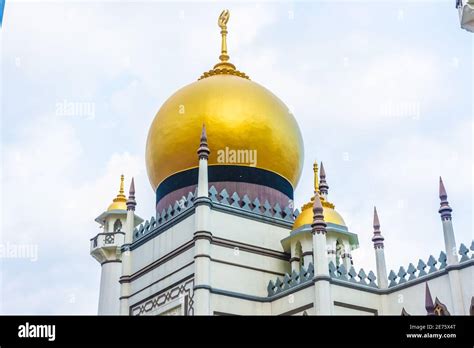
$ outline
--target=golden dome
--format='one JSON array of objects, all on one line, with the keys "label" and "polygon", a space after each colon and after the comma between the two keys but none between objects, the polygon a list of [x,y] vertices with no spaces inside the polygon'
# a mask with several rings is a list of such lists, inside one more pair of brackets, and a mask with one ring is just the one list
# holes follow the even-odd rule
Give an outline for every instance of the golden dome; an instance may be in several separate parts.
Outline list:
[{"label": "golden dome", "polygon": [[[329,223],[336,224],[342,226],[347,227],[345,222],[341,215],[333,208],[335,208],[334,204],[328,201],[324,196],[320,195],[320,199],[323,207],[324,222]],[[313,203],[315,198],[313,196],[310,201],[303,206],[301,212],[295,220],[293,226],[293,230],[294,230],[304,225],[311,225],[313,222]],[[318,174],[318,166],[316,161],[313,166],[314,176],[314,190],[318,192],[320,188]],[[325,174],[323,166],[321,169],[322,177],[325,181]],[[327,191],[327,185],[326,188]]]},{"label": "golden dome", "polygon": [[[293,226],[293,230],[294,230],[304,225],[311,225],[313,222],[313,217],[312,202],[306,204],[302,207],[302,211],[299,216],[295,220]],[[341,215],[335,210],[326,204],[329,203],[321,199],[323,206],[323,210],[324,220],[326,223],[330,223],[339,225],[347,227]]]},{"label": "golden dome", "polygon": [[124,194],[124,175],[121,175],[121,180],[120,187],[118,195],[114,198],[112,203],[108,207],[107,211],[116,210],[127,210],[126,202],[127,200],[125,195]]},{"label": "golden dome", "polygon": [[215,65],[213,69],[203,74],[199,80],[182,88],[172,95],[160,108],[151,125],[148,135],[146,149],[146,162],[149,179],[154,190],[169,176],[198,166],[196,151],[198,147],[202,127],[205,123],[211,153],[208,160],[209,166],[227,165],[218,161],[218,152],[228,150],[256,150],[256,163],[232,163],[234,165],[260,168],[278,174],[284,178],[295,188],[300,177],[304,154],[302,137],[297,122],[285,104],[266,88],[252,81],[243,73],[236,70],[234,65],[229,62],[225,44],[226,22],[219,21],[223,35],[221,62]]}]

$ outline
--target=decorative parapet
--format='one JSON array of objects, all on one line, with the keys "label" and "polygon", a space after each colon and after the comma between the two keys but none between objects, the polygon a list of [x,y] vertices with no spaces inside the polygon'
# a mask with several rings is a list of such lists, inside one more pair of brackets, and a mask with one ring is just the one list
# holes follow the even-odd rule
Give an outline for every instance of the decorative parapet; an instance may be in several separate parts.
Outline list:
[{"label": "decorative parapet", "polygon": [[376,282],[376,278],[375,274],[371,271],[367,275],[365,271],[361,268],[357,273],[354,268],[355,267],[351,267],[348,272],[343,264],[336,267],[332,261],[329,264],[329,271],[330,277],[338,280],[347,281],[352,283],[370,287],[378,288]]},{"label": "decorative parapet", "polygon": [[175,201],[174,205],[169,205],[167,209],[163,209],[161,213],[157,213],[157,218],[153,217],[148,221],[148,220],[143,223],[135,229],[133,235],[133,239],[136,240],[148,234],[165,223],[176,217],[191,208],[194,204],[195,193],[189,192],[187,197],[182,197],[179,201]]},{"label": "decorative parapet", "polygon": [[246,195],[240,197],[236,191],[230,196],[225,188],[219,194],[214,186],[211,186],[209,190],[209,196],[212,202],[244,210],[244,211],[251,212],[268,217],[285,220],[292,222],[299,214],[298,210],[293,210],[291,202],[289,202],[288,206],[282,208],[279,203],[272,205],[267,199],[262,204],[258,198],[252,200]]},{"label": "decorative parapet", "polygon": [[[388,288],[401,284],[406,283],[424,276],[441,271],[447,267],[447,257],[445,252],[441,251],[438,259],[430,255],[426,263],[420,259],[416,266],[412,263],[409,264],[406,270],[402,265],[397,272],[391,270],[388,277],[389,281]],[[461,244],[458,252],[461,256],[460,263],[462,263],[473,259],[474,253],[474,240],[470,247],[470,251],[464,244]],[[469,251],[471,255],[469,257]]]},{"label": "decorative parapet", "polygon": [[[461,256],[460,262],[464,262],[474,258],[474,242],[473,240],[470,246],[470,250],[462,243],[461,244],[459,249],[459,253]],[[471,252],[471,256],[469,257],[469,251],[472,251]]]},{"label": "decorative parapet", "polygon": [[[299,214],[299,210],[293,210],[291,201],[287,206],[282,208],[279,203],[272,205],[267,199],[262,205],[258,198],[251,200],[246,194],[242,198],[235,192],[230,196],[225,188],[220,193],[216,190],[215,186],[211,186],[209,190],[209,197],[213,204],[217,204],[234,208],[271,218],[278,219],[292,223]],[[153,231],[169,221],[180,215],[194,206],[194,201],[197,194],[197,189],[193,192],[189,192],[187,197],[183,197],[178,201],[164,209],[154,217],[135,228],[133,235],[133,241],[137,240]]]},{"label": "decorative parapet", "polygon": [[270,281],[267,287],[268,297],[275,295],[301,284],[306,283],[312,280],[314,276],[314,267],[312,263],[309,263],[307,269],[301,268],[300,272],[293,271],[291,274],[286,273],[282,280],[281,278],[277,278],[275,282]]}]

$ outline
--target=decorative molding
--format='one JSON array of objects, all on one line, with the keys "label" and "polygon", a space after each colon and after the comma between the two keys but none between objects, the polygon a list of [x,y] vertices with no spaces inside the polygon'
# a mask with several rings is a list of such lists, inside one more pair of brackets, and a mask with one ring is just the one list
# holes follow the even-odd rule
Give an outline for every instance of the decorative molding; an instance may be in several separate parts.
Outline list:
[{"label": "decorative molding", "polygon": [[292,208],[290,204],[282,208],[278,203],[272,204],[267,200],[261,205],[257,197],[252,201],[246,194],[242,198],[235,192],[230,196],[224,188],[219,194],[213,185],[209,189],[209,198],[203,197],[195,198],[197,192],[189,192],[187,196],[183,196],[179,201],[175,201],[173,205],[169,204],[167,209],[164,209],[154,217],[144,222],[134,230],[133,235],[134,244],[149,235],[157,235],[175,224],[191,214],[195,209],[196,205],[201,204],[209,205],[213,209],[252,219],[286,228],[291,229],[298,212]]},{"label": "decorative molding", "polygon": [[248,266],[241,264],[234,263],[209,257],[213,262],[224,264],[237,267],[251,270],[256,271],[272,274],[282,276],[284,276],[284,274],[282,273],[264,269],[255,267]]},{"label": "decorative molding", "polygon": [[139,277],[140,277],[174,258],[180,254],[194,247],[194,241],[190,240],[175,249],[167,254],[159,258],[148,265],[137,271],[132,274],[129,279],[132,281]]},{"label": "decorative molding", "polygon": [[469,265],[473,258],[469,256],[469,250],[465,245],[461,243],[458,253],[461,255],[460,263],[453,265],[447,265],[447,257],[445,252],[441,251],[437,260],[434,256],[430,255],[426,263],[419,258],[416,268],[413,263],[409,264],[407,270],[402,265],[397,272],[391,270],[388,277],[389,281],[388,287],[391,288],[408,282],[412,282],[420,278],[426,281],[426,277],[433,274],[441,272],[440,276],[446,271],[453,269],[459,269],[464,267],[464,265]]},{"label": "decorative molding", "polygon": [[377,316],[378,314],[378,310],[376,309],[366,307],[350,304],[337,301],[334,301],[334,306],[337,306],[350,309],[357,310],[369,313],[371,313]]},{"label": "decorative molding", "polygon": [[148,315],[146,314],[157,310],[174,300],[182,299],[184,307],[184,315],[194,315],[194,278],[191,278],[176,285],[169,289],[160,292],[147,299],[144,300],[130,307],[130,315],[137,316]]},{"label": "decorative molding", "polygon": [[235,241],[218,237],[213,237],[211,244],[215,245],[234,249],[237,248],[242,251],[251,253],[258,254],[283,260],[288,262],[290,258],[290,254],[283,252],[254,245]]}]

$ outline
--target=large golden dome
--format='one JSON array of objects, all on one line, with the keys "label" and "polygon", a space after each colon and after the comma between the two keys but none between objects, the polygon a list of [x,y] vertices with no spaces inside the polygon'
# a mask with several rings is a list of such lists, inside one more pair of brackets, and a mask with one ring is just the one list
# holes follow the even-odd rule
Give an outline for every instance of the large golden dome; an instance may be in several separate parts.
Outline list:
[{"label": "large golden dome", "polygon": [[218,151],[228,149],[239,150],[243,149],[256,150],[257,159],[256,167],[279,174],[290,182],[294,188],[298,182],[301,172],[303,160],[303,142],[297,123],[284,103],[270,91],[258,84],[242,77],[230,75],[215,75],[195,82],[179,90],[166,101],[156,115],[149,130],[146,148],[146,162],[149,179],[154,191],[164,179],[177,172],[196,167],[198,163],[196,153],[199,143],[201,128],[205,123],[211,152],[208,165],[226,165],[218,162]]},{"label": "large golden dome", "polygon": [[286,105],[276,96],[267,89],[251,80],[243,73],[237,70],[228,60],[226,41],[228,12],[225,19],[222,14],[219,20],[222,37],[222,53],[220,57],[221,62],[215,65],[213,69],[203,74],[199,80],[182,88],[175,93],[161,106],[151,125],[146,144],[146,162],[149,179],[154,191],[166,179],[176,173],[183,172],[198,166],[197,150],[203,123],[207,131],[208,141],[211,152],[208,163],[210,167],[229,165],[218,159],[219,151],[234,150],[256,150],[256,163],[232,163],[238,166],[253,167],[277,174],[286,180],[295,189],[301,174],[304,153],[302,137],[296,121]]}]

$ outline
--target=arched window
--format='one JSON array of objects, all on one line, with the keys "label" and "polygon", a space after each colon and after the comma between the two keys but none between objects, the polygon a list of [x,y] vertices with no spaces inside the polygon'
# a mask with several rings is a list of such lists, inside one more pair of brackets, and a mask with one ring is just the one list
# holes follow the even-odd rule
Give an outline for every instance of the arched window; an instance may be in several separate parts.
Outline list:
[{"label": "arched window", "polygon": [[120,232],[122,228],[122,224],[120,219],[118,219],[114,222],[113,231],[116,232]]}]

